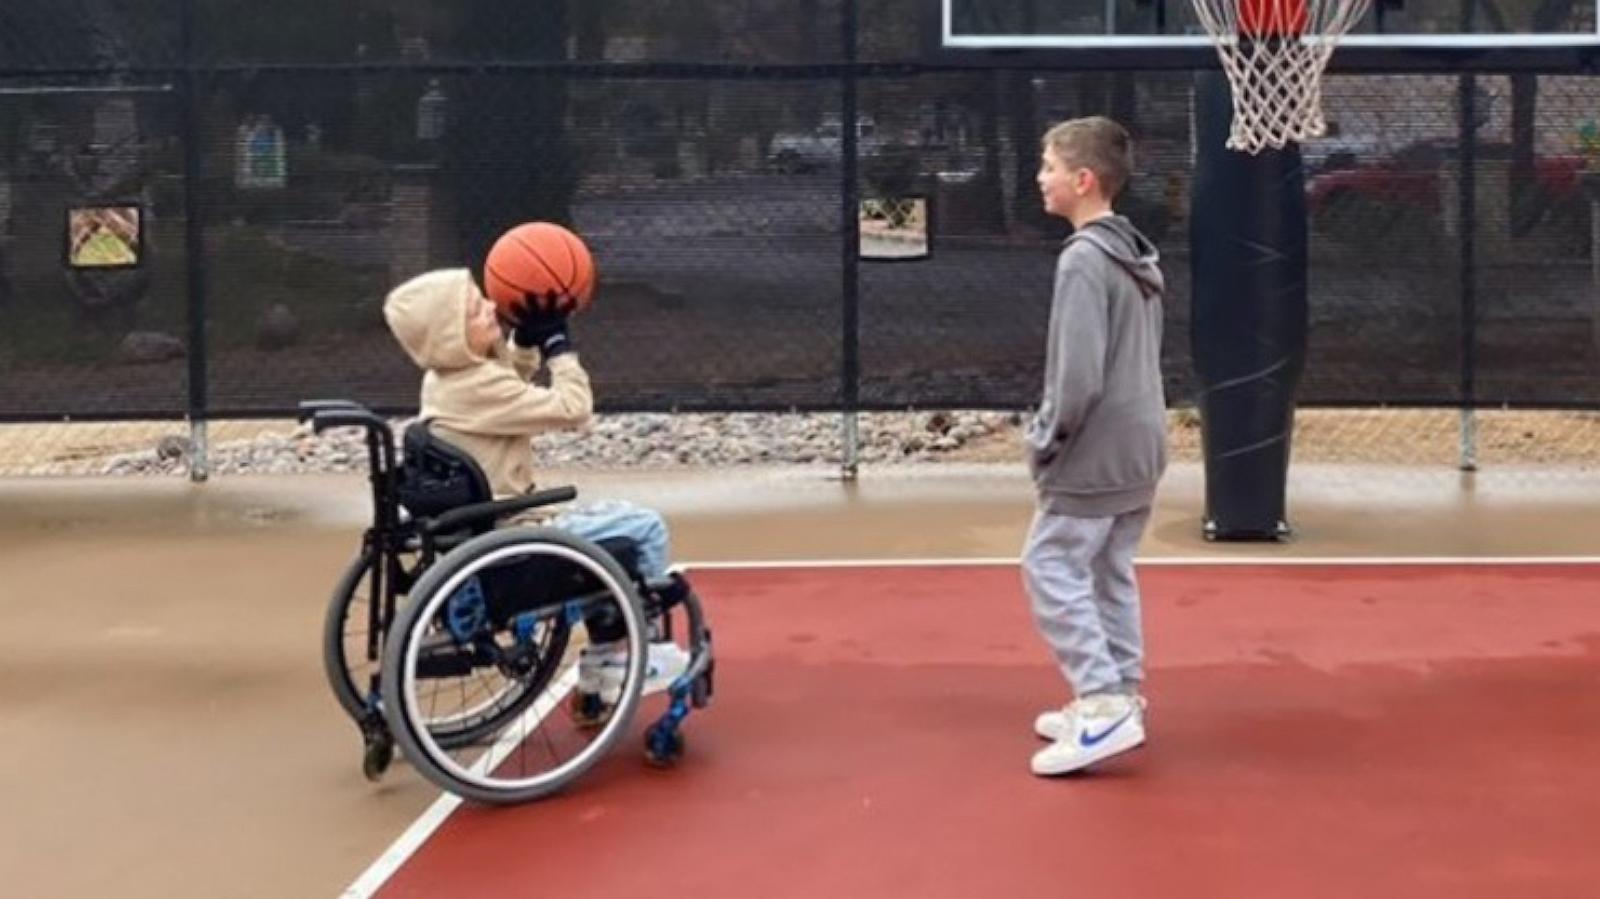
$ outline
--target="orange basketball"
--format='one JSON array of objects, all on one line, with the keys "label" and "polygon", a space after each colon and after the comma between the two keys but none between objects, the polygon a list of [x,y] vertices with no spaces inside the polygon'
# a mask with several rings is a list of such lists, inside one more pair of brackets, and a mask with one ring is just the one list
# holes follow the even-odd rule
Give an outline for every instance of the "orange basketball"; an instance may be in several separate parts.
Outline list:
[{"label": "orange basketball", "polygon": [[503,317],[509,318],[527,302],[544,303],[548,297],[571,298],[573,312],[584,310],[591,302],[596,280],[596,271],[591,253],[579,237],[562,226],[547,222],[532,222],[516,226],[501,236],[490,249],[484,264],[484,285],[486,294],[495,304]]}]

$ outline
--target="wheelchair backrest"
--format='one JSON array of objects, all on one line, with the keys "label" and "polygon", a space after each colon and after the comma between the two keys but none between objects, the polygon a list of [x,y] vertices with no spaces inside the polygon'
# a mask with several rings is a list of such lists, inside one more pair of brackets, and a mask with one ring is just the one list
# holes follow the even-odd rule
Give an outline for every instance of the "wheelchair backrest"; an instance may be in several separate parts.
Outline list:
[{"label": "wheelchair backrest", "polygon": [[400,468],[397,490],[399,502],[416,518],[432,517],[462,506],[492,500],[492,491],[483,470],[471,456],[433,433],[427,420],[416,422],[406,429],[403,440],[403,458]]}]

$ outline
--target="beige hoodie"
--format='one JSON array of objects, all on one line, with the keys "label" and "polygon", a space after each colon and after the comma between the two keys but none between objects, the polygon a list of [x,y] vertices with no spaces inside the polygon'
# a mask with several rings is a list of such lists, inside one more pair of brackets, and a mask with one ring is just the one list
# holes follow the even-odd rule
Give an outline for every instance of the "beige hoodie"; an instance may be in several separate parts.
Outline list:
[{"label": "beige hoodie", "polygon": [[435,433],[472,455],[484,469],[496,498],[522,494],[534,486],[531,436],[542,431],[581,426],[590,419],[594,403],[589,378],[574,352],[549,360],[550,388],[528,382],[542,362],[541,353],[506,342],[487,359],[472,352],[466,341],[467,301],[480,293],[467,269],[448,269],[423,274],[397,287],[386,299],[383,315],[408,356],[425,370],[421,390],[421,417],[432,420]]}]

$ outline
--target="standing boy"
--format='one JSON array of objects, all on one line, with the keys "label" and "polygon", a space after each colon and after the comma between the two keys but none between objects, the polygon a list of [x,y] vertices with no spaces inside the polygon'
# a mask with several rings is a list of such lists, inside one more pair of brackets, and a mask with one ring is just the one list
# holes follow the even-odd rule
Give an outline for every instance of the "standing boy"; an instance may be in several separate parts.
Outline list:
[{"label": "standing boy", "polygon": [[1144,743],[1143,652],[1140,600],[1132,558],[1149,521],[1156,486],[1167,460],[1165,403],[1160,368],[1163,282],[1155,246],[1111,206],[1133,172],[1130,139],[1123,126],[1100,116],[1063,121],[1045,133],[1038,182],[1046,212],[1068,219],[1074,227],[1056,267],[1042,399],[1026,433],[1029,466],[1037,491],[1037,508],[1023,554],[1023,576],[1036,622],[1073,691],[1073,702],[1037,717],[1034,730],[1052,743],[1032,756],[1032,771],[1039,775],[1065,775]]}]

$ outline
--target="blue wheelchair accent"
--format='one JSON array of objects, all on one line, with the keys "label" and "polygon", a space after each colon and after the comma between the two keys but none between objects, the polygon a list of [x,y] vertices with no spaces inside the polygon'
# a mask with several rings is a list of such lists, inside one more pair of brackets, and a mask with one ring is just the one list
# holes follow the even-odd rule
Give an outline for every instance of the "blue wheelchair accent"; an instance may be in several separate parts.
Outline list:
[{"label": "blue wheelchair accent", "polygon": [[515,641],[519,644],[527,644],[531,642],[544,616],[534,612],[525,612],[515,616],[510,623]]},{"label": "blue wheelchair accent", "polygon": [[690,713],[690,709],[687,699],[687,689],[682,696],[675,694],[667,710],[662,717],[662,722],[669,722],[674,727],[681,723]]},{"label": "blue wheelchair accent", "polygon": [[[686,685],[680,689],[676,682],[669,693],[672,697],[667,709],[647,731],[647,747],[652,754],[661,759],[668,760],[676,756],[681,750],[681,739],[678,735],[682,723],[688,716],[691,710],[688,698],[689,689]],[[680,677],[679,684],[684,680]]]},{"label": "blue wheelchair accent", "polygon": [[668,686],[668,693],[674,701],[674,706],[679,702],[686,702],[690,694],[695,679],[685,674],[679,676]]},{"label": "blue wheelchair accent", "polygon": [[473,576],[451,596],[446,605],[446,625],[452,636],[460,643],[467,643],[488,626],[486,600],[479,579]]},{"label": "blue wheelchair accent", "polygon": [[578,600],[570,600],[565,605],[565,613],[566,623],[570,626],[575,626],[584,620],[584,610],[582,602]]},{"label": "blue wheelchair accent", "polygon": [[683,752],[684,740],[678,726],[678,720],[669,720],[670,713],[649,728],[646,734],[646,747],[647,757],[654,763],[660,765],[668,765],[676,762]]},{"label": "blue wheelchair accent", "polygon": [[537,619],[529,613],[525,613],[515,616],[510,623],[514,641],[519,644],[528,643],[537,627]]}]

